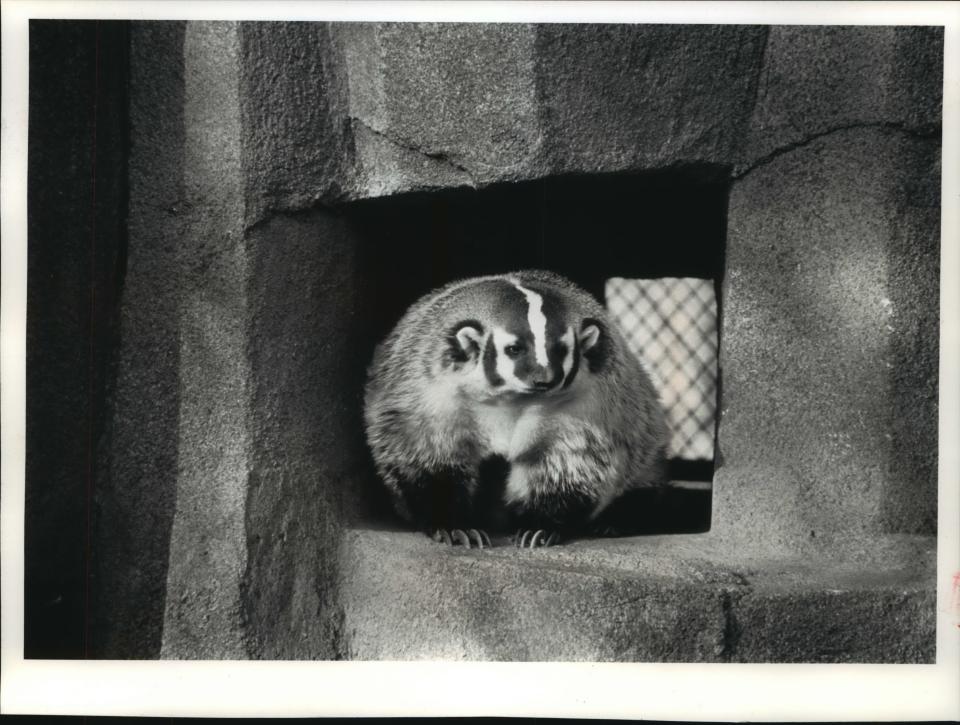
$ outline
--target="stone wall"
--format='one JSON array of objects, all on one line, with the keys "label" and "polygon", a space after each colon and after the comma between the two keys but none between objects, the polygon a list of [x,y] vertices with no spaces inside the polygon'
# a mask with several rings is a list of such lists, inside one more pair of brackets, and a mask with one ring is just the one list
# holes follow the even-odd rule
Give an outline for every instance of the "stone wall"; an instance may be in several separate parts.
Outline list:
[{"label": "stone wall", "polygon": [[246,215],[257,206],[260,187],[246,169],[264,169],[263,127],[277,119],[248,110],[260,91],[247,87],[246,43],[253,41],[234,23],[134,23],[132,32],[133,70],[129,275],[124,293],[118,395],[114,406],[113,475],[100,550],[105,579],[113,585],[100,598],[105,653],[111,656],[161,656],[169,658],[332,657],[336,655],[338,618],[333,575],[340,522],[339,493],[360,455],[359,406],[353,394],[362,365],[349,354],[354,303],[353,254],[341,220],[326,212],[272,217],[251,229]]},{"label": "stone wall", "polygon": [[771,30],[743,156],[731,187],[721,341],[722,396],[718,443],[722,462],[715,478],[715,526],[720,533],[764,547],[819,548],[864,544],[865,535],[936,532],[937,393],[939,321],[941,33],[931,28],[776,28]]},{"label": "stone wall", "polygon": [[731,190],[721,352],[723,387],[719,433],[720,466],[715,477],[715,528],[721,533],[751,540],[759,546],[834,547],[837,541],[890,532],[933,533],[936,528],[936,507],[939,233],[939,154],[935,142],[897,130],[871,128],[836,131],[780,156],[738,180]]},{"label": "stone wall", "polygon": [[[344,554],[342,527],[370,470],[358,424],[364,355],[359,329],[367,322],[369,254],[392,241],[388,230],[361,223],[366,203],[411,192],[468,194],[483,186],[509,198],[516,183],[572,174],[670,173],[683,184],[720,184],[729,189],[721,343],[721,395],[713,531],[719,551],[775,556],[853,557],[894,535],[935,533],[941,31],[937,28],[253,23],[135,23],[131,24],[129,234],[111,425],[103,438],[104,482],[99,531],[101,654],[120,656],[329,658],[356,654],[349,641],[386,656],[392,644],[345,628],[371,626],[402,588],[402,576],[372,599],[366,583],[382,579],[354,535]],[[650,649],[706,660],[724,654],[735,595],[710,595],[720,618],[707,628],[718,636]],[[898,622],[885,631],[888,652],[928,653],[929,618],[909,646],[896,644]],[[744,633],[745,651],[776,660],[758,630]],[[758,622],[765,610],[759,596],[744,598],[744,616]],[[482,620],[484,642],[503,640],[496,621]],[[863,611],[887,611],[897,592],[882,586],[885,605],[863,604]],[[600,622],[598,632],[635,631]],[[922,608],[924,585],[910,580]],[[777,588],[777,607],[794,601]],[[628,591],[611,582],[609,598]]]},{"label": "stone wall", "polygon": [[98,480],[99,513],[95,562],[98,579],[94,612],[96,655],[116,657],[156,657],[160,651],[169,549],[178,472],[179,364],[177,286],[180,278],[179,249],[182,236],[176,214],[180,208],[184,157],[182,23],[154,23],[130,28],[130,72],[127,228],[125,275],[119,308],[120,341],[111,407],[112,421],[102,460],[108,471]]},{"label": "stone wall", "polygon": [[[339,202],[423,190],[482,186],[560,174],[652,170],[694,165],[729,164],[738,159],[757,91],[767,31],[764,27],[710,26],[668,26],[348,23],[310,26],[245,25],[246,67],[254,69],[264,88],[253,97],[275,112],[255,125],[261,149],[270,149],[269,162],[257,165],[255,175],[262,198],[254,209],[256,219],[266,209],[297,209],[320,201]],[[322,161],[306,163],[321,147],[339,154],[339,164],[325,154]]]}]

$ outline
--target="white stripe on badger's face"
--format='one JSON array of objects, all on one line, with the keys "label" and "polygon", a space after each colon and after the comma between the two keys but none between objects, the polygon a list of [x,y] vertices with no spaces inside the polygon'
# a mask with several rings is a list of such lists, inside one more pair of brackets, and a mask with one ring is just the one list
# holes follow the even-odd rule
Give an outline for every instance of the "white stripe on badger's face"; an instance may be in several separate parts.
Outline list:
[{"label": "white stripe on badger's face", "polygon": [[525,296],[528,304],[528,323],[534,339],[534,350],[537,363],[542,366],[547,367],[549,362],[546,344],[546,330],[547,320],[542,310],[543,304],[543,299],[541,295],[524,287],[514,280],[513,285]]},{"label": "white stripe on badger's face", "polygon": [[567,330],[560,339],[566,346],[566,352],[562,363],[563,379],[561,385],[566,382],[573,367],[575,348],[575,334],[572,327],[568,327]]}]

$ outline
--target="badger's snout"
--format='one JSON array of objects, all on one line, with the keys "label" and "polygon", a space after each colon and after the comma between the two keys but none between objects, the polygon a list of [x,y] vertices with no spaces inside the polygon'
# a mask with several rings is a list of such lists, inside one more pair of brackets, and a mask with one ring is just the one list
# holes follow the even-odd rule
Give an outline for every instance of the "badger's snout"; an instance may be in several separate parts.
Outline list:
[{"label": "badger's snout", "polygon": [[562,379],[562,371],[557,371],[551,366],[540,366],[533,374],[530,379],[531,384],[534,389],[539,392],[549,391],[558,386]]}]

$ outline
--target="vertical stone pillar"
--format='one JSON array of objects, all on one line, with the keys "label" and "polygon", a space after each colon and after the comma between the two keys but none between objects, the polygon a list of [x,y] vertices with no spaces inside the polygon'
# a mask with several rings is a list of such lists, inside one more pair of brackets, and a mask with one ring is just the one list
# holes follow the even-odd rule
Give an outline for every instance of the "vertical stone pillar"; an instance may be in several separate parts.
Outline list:
[{"label": "vertical stone pillar", "polygon": [[[182,201],[171,267],[176,270],[177,379],[176,492],[169,546],[161,656],[168,658],[336,658],[341,620],[337,587],[342,495],[353,488],[362,447],[359,398],[363,368],[355,353],[356,250],[349,226],[327,210],[297,211],[325,193],[343,162],[335,113],[328,106],[337,94],[327,70],[325,26],[318,24],[269,25],[221,23],[186,23],[183,37],[182,148]],[[304,151],[293,165],[286,163],[293,143]]]},{"label": "vertical stone pillar", "polygon": [[184,220],[178,249],[179,263],[179,423],[176,502],[170,545],[162,655],[166,658],[246,658],[240,583],[246,564],[246,535],[244,511],[250,456],[250,369],[246,351],[249,262],[245,242],[239,94],[239,27],[232,23],[187,23],[184,40]]},{"label": "vertical stone pillar", "polygon": [[158,657],[162,633],[169,541],[175,498],[177,459],[179,375],[179,273],[177,260],[183,157],[183,22],[130,23],[129,150],[126,178],[128,192],[124,268],[118,314],[120,327],[108,431],[99,454],[104,468],[97,484],[98,517],[96,541],[95,656],[113,658]]},{"label": "vertical stone pillar", "polygon": [[875,536],[890,533],[934,534],[936,513],[939,268],[939,101],[939,74],[926,77],[919,70],[936,65],[938,30],[926,29],[924,38],[894,29],[778,29],[771,31],[746,154],[753,157],[731,188],[721,336],[722,391],[714,522],[716,533],[771,550],[780,547],[842,550],[839,541],[866,548]]},{"label": "vertical stone pillar", "polygon": [[247,559],[244,575],[244,611],[251,656],[273,659],[337,659],[340,644],[339,555],[344,499],[355,498],[364,455],[360,395],[365,361],[357,359],[355,301],[362,292],[355,284],[356,248],[344,221],[322,211],[299,215],[274,217],[247,233],[251,263],[250,296],[252,316],[245,341],[250,369],[250,440],[245,511]]},{"label": "vertical stone pillar", "polygon": [[343,117],[343,79],[327,23],[250,23],[241,25],[241,74],[242,144],[246,185],[246,249],[250,260],[248,298],[251,312],[244,342],[250,371],[250,468],[245,508],[248,555],[244,581],[244,613],[251,656],[278,659],[328,659],[340,656],[339,552],[344,502],[355,498],[366,455],[363,445],[360,396],[366,362],[357,355],[358,299],[366,292],[358,285],[358,239],[346,221],[328,209],[310,208],[317,199],[335,196],[346,182],[350,161]]}]

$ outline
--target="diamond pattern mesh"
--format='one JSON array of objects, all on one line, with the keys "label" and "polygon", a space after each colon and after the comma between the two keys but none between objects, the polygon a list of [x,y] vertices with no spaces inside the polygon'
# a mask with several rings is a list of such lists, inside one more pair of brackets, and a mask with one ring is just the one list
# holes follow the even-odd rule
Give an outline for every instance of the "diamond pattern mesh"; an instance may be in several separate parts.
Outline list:
[{"label": "diamond pattern mesh", "polygon": [[670,457],[691,460],[713,459],[716,406],[717,352],[717,308],[713,280],[685,278],[635,279],[612,278],[607,281],[605,290],[608,309],[621,328],[631,349],[642,361],[661,397],[671,431]]}]

